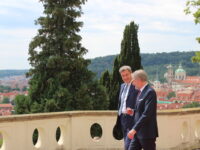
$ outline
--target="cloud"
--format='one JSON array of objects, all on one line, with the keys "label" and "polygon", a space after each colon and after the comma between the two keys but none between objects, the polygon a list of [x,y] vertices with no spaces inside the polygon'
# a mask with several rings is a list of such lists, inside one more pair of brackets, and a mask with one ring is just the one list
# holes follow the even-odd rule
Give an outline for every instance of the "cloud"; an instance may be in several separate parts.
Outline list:
[{"label": "cloud", "polygon": [[184,12],[185,4],[185,0],[161,0],[163,1],[157,0],[153,0],[139,1],[131,0],[127,1],[121,0],[107,0],[105,5],[105,1],[99,0],[94,0],[87,3],[93,3],[93,8],[96,4],[98,10],[99,9],[104,10],[104,12],[110,14],[114,14],[119,15],[117,14],[123,15],[121,14],[128,15],[137,15],[142,16],[146,18],[150,17],[163,19],[186,21],[190,21],[191,19],[191,17],[187,16],[186,17]]},{"label": "cloud", "polygon": [[[80,19],[85,23],[80,33],[83,39],[82,43],[89,51],[85,57],[90,58],[119,53],[125,25],[134,20],[139,26],[139,32],[138,36],[141,50],[141,52],[155,52],[185,50],[198,50],[199,46],[194,38],[200,35],[199,27],[194,25],[192,16],[186,16],[183,11],[185,8],[185,0],[89,0],[83,7],[84,14]],[[42,15],[43,7],[42,9],[42,4],[35,0],[7,0],[3,1],[0,1],[0,15],[1,19],[0,30],[0,53],[1,51],[0,60],[0,68],[27,68],[29,67],[27,59],[28,57],[28,45],[31,40],[36,34],[38,27],[34,25],[34,20]]]},{"label": "cloud", "polygon": [[[185,4],[185,0],[161,0],[163,1],[155,0],[142,0],[138,1],[128,0],[130,1],[124,0],[107,0],[105,5],[105,1],[101,0],[93,0],[87,2],[83,8],[84,14],[82,19],[85,24],[83,30],[89,31],[114,32],[118,33],[123,32],[124,26],[133,20],[140,26],[140,29],[145,28],[141,30],[150,30],[154,32],[156,31],[175,32],[181,32],[180,27],[176,24],[184,24],[189,23],[193,25],[193,18],[190,16],[186,16],[184,12]],[[191,32],[191,29],[184,28],[183,32]]]},{"label": "cloud", "polygon": [[21,69],[28,68],[30,67],[28,62],[27,60],[29,56],[28,55],[28,46],[30,42],[34,35],[36,35],[36,29],[32,28],[26,28],[8,29],[4,29],[0,28],[0,52],[1,52],[0,59],[0,69]]},{"label": "cloud", "polygon": [[25,39],[29,38],[28,39],[34,36],[35,34],[36,36],[37,30],[36,28],[14,28],[10,29],[9,27],[9,29],[1,27],[0,28],[0,33],[1,37],[17,38],[18,39]]},{"label": "cloud", "polygon": [[[118,54],[120,49],[120,45],[121,39],[117,37],[120,37],[118,36],[113,36],[113,34],[109,34],[105,35],[104,33],[97,33],[99,34],[93,33],[86,33],[82,36],[84,40],[82,43],[84,47],[86,47],[88,50],[89,51],[85,57],[88,58],[93,58],[99,56],[103,56],[115,54]],[[117,43],[119,44],[116,44]]]},{"label": "cloud", "polygon": [[37,2],[38,1],[32,0],[19,0],[21,1],[17,0],[8,0],[4,1],[0,1],[0,5],[1,9],[5,9],[3,10],[10,9],[26,10],[28,10],[32,12],[36,12],[41,11],[42,8],[42,4]]},{"label": "cloud", "polygon": [[1,26],[8,27],[12,26],[14,27],[22,25],[21,26],[21,27],[25,26],[26,28],[26,25],[33,26],[34,24],[34,20],[36,20],[42,13],[42,4],[34,0],[8,0],[4,1],[0,1],[0,16],[2,21],[1,22]]},{"label": "cloud", "polygon": [[144,33],[140,34],[139,32],[139,37],[141,52],[144,53],[148,53],[163,52],[182,51],[200,50],[199,48],[199,44],[194,40],[194,36],[192,35],[187,36],[177,35],[166,34],[156,33]]},{"label": "cloud", "polygon": [[186,16],[184,12],[185,6],[185,0],[119,0],[107,0],[106,2],[103,0],[93,0],[87,2],[83,8],[84,14],[82,19],[84,22],[84,26],[82,31],[83,39],[83,45],[89,49],[89,54],[88,52],[87,57],[93,57],[110,54],[119,53],[120,49],[120,45],[125,25],[130,23],[133,19],[139,26],[139,41],[142,52],[152,52],[152,50],[162,51],[185,50],[198,50],[199,45],[195,42],[195,37],[200,34],[198,27],[194,25],[192,16]]}]

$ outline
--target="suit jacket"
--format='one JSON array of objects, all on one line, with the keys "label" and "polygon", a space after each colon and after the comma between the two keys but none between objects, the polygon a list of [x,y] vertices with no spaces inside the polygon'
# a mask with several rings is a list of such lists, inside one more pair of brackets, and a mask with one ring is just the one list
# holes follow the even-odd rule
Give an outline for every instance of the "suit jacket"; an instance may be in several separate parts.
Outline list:
[{"label": "suit jacket", "polygon": [[[131,83],[130,87],[126,102],[126,107],[128,107],[134,109],[135,107],[136,100],[138,92],[138,90],[136,90],[134,86]],[[118,114],[117,119],[116,125],[118,130],[122,130],[131,129],[133,126],[134,120],[133,116],[128,115],[126,116],[126,120],[123,124],[122,126],[121,124],[120,117]],[[122,85],[121,83],[120,90],[118,104],[118,112],[121,105],[121,95],[125,86],[125,83],[123,83]]]},{"label": "suit jacket", "polygon": [[136,134],[139,139],[149,139],[158,137],[157,117],[157,98],[155,90],[149,85],[147,85],[142,92],[139,97],[136,103],[135,107],[134,120],[134,124],[133,129],[136,130],[137,133]]}]

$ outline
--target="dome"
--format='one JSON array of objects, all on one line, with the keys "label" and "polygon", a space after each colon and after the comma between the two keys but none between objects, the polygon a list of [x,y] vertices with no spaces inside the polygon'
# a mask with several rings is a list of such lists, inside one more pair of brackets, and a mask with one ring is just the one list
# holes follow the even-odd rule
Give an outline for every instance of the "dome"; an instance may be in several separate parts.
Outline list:
[{"label": "dome", "polygon": [[179,65],[179,68],[174,72],[177,73],[183,73],[181,72],[185,73],[185,71],[182,67],[182,65]]}]

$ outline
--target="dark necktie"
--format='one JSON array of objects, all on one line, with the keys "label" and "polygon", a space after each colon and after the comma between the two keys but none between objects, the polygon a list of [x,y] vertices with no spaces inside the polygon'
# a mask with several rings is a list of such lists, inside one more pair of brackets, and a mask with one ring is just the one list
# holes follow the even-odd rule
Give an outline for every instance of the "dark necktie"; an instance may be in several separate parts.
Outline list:
[{"label": "dark necktie", "polygon": [[139,90],[137,95],[137,99],[136,100],[138,101],[141,94],[141,91]]},{"label": "dark necktie", "polygon": [[125,84],[125,86],[122,92],[121,99],[121,103],[120,108],[118,114],[121,115],[123,107],[123,104],[125,100],[128,87],[128,84]]}]

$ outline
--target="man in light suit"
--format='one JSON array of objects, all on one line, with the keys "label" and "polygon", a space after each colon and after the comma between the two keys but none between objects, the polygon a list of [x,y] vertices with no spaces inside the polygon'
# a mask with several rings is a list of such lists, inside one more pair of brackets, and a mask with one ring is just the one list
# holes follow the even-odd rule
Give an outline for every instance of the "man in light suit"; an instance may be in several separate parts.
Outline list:
[{"label": "man in light suit", "polygon": [[157,98],[156,93],[152,87],[148,84],[147,73],[143,70],[137,70],[132,74],[133,80],[132,82],[139,91],[136,102],[134,117],[134,124],[132,128],[133,129],[129,131],[128,136],[131,140],[132,138],[129,148],[129,150],[142,150],[140,149],[147,150],[156,150],[156,138],[158,137],[157,116]]},{"label": "man in light suit", "polygon": [[138,90],[135,89],[134,85],[131,84],[132,78],[131,73],[132,75],[132,72],[131,67],[127,66],[122,66],[119,70],[119,72],[121,76],[124,83],[122,84],[121,84],[119,97],[118,108],[118,114],[117,121],[115,127],[122,131],[124,140],[124,149],[127,150],[128,150],[129,145],[131,140],[127,137],[127,133],[129,132],[133,125],[133,116],[136,99],[138,91]]}]

